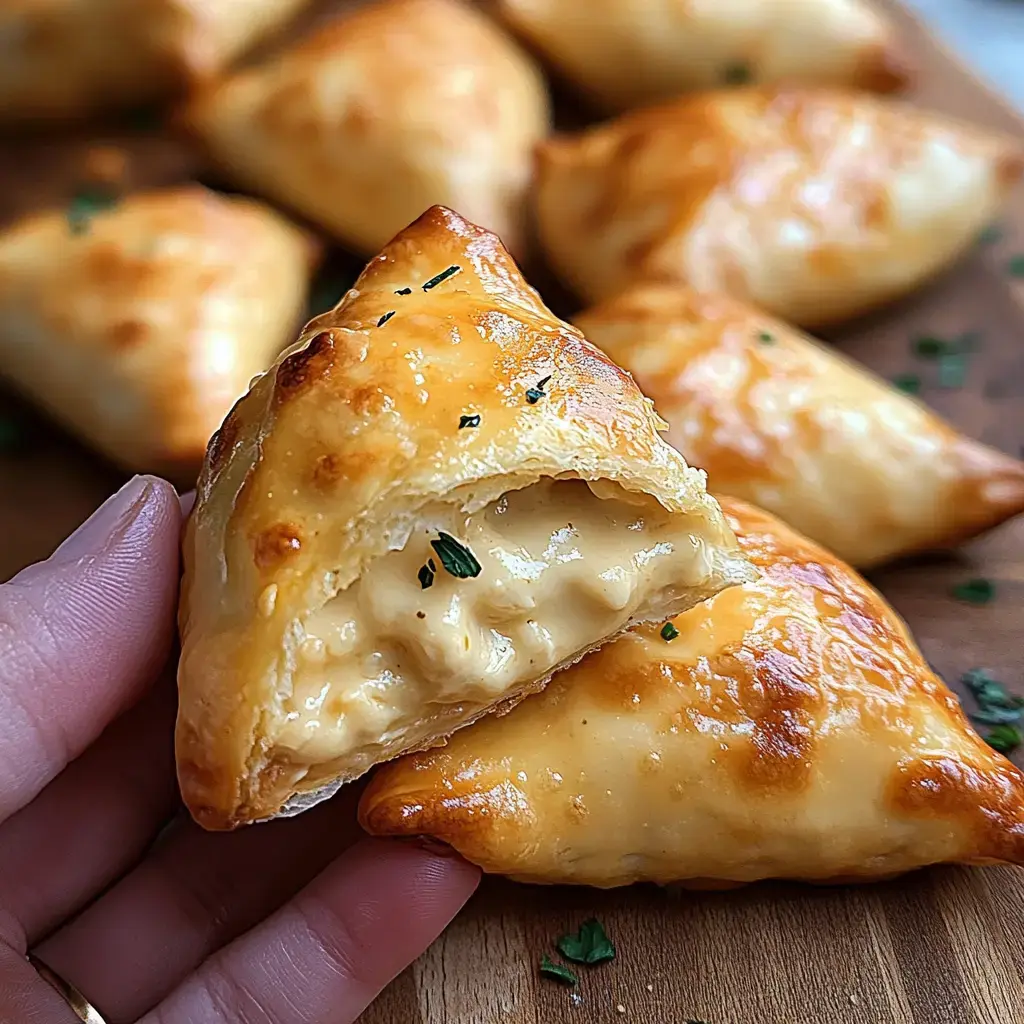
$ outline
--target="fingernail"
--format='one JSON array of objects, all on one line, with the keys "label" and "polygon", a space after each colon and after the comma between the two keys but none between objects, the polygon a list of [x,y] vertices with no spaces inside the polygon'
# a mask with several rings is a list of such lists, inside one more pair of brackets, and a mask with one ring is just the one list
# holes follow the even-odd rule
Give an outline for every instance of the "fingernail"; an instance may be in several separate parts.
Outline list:
[{"label": "fingernail", "polygon": [[59,546],[51,557],[51,563],[63,564],[76,561],[86,556],[100,552],[114,535],[134,519],[151,488],[151,478],[144,476],[135,476],[105,502],[72,534]]}]

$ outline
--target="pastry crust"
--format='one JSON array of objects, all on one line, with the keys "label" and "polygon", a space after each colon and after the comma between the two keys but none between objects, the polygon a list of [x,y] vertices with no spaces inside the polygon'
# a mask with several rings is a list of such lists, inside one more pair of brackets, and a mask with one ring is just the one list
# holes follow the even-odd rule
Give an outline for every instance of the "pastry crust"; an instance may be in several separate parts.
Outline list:
[{"label": "pastry crust", "polygon": [[548,99],[542,77],[532,61],[495,24],[460,0],[379,0],[327,24],[310,38],[263,65],[246,70],[196,97],[184,117],[216,162],[234,181],[294,208],[364,255],[376,252],[389,238],[433,204],[443,204],[497,233],[512,252],[523,249],[525,193],[531,177],[533,148],[549,129]]},{"label": "pastry crust", "polygon": [[[235,408],[211,443],[185,539],[177,759],[181,790],[194,817],[208,828],[228,828],[319,799],[383,759],[440,742],[455,729],[542,686],[551,673],[638,619],[663,619],[669,605],[685,606],[752,575],[703,480],[657,433],[662,424],[631,378],[545,308],[494,235],[473,226],[451,211],[435,207],[388,244],[335,309],[310,322],[299,339]],[[454,673],[425,683],[407,667],[448,657],[448,626],[414,610],[419,599],[449,602],[445,622],[464,613],[494,580],[495,566],[476,578],[452,581],[447,565],[426,574],[427,545],[395,583],[386,572],[420,543],[423,517],[447,515],[464,522],[545,481],[588,481],[596,504],[603,488],[652,518],[667,517],[683,535],[679,551],[693,575],[643,606],[636,595],[599,634],[582,608],[572,624],[586,639],[554,665],[541,658],[506,685],[497,665],[462,680]],[[323,662],[331,612],[354,598],[365,578],[378,622],[408,606],[408,615],[366,637],[370,661],[397,646],[403,652],[394,674],[375,678],[366,702],[350,661]],[[484,634],[512,634],[504,607],[489,610]],[[346,656],[360,625],[340,618]],[[466,654],[481,640],[470,624],[465,634]],[[308,715],[310,726],[296,738],[294,721]],[[476,549],[484,563],[494,552]]]},{"label": "pastry crust", "polygon": [[284,24],[307,0],[134,0],[6,0],[0,7],[0,121],[28,122],[80,118],[107,110],[140,105],[182,91],[190,84],[216,75],[238,54]]},{"label": "pastry crust", "polygon": [[223,196],[196,185],[137,193],[75,221],[75,200],[66,208],[30,216],[0,232],[0,374],[97,449],[127,469],[160,473],[191,487],[195,480],[209,439],[253,375],[267,368],[287,341],[302,314],[317,247],[307,235],[258,201]]},{"label": "pastry crust", "polygon": [[767,84],[784,82],[892,92],[908,85],[910,68],[890,19],[860,0],[647,0],[640,6],[631,0],[497,0],[497,9],[510,26],[544,54],[557,69],[604,109],[618,111],[671,99],[687,91],[750,83]]},{"label": "pastry crust", "polygon": [[1024,463],[960,434],[922,404],[836,352],[783,323],[726,296],[701,294],[679,284],[638,285],[573,318],[584,334],[632,374],[669,424],[668,439],[689,461],[707,471],[710,490],[757,503],[854,566],[865,568],[912,553],[953,546],[1024,512]]},{"label": "pastry crust", "polygon": [[617,886],[643,881],[709,884],[784,878],[824,882],[870,880],[941,862],[1024,862],[1024,775],[975,735],[954,696],[929,669],[898,616],[857,573],[765,513],[725,498],[722,505],[747,555],[762,572],[760,580],[729,590],[673,620],[680,635],[667,643],[655,627],[641,627],[569,669],[502,719],[491,718],[453,736],[446,747],[405,758],[378,769],[360,801],[360,822],[373,835],[429,835],[439,838],[485,870],[532,882]]},{"label": "pastry crust", "polygon": [[989,222],[1024,167],[1019,143],[882,98],[834,91],[766,88],[703,93],[625,117],[574,136],[557,137],[541,145],[536,196],[540,239],[555,269],[587,300],[600,301],[638,280],[678,280],[704,291],[725,291],[804,327],[834,323],[856,316],[909,292],[957,258]]}]

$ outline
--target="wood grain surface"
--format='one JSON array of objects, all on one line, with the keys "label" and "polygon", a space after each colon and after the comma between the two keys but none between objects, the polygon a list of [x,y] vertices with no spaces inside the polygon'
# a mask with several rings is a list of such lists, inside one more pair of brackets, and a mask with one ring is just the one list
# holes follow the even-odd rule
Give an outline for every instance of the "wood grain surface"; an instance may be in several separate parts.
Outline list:
[{"label": "wood grain surface", "polygon": [[[878,885],[844,889],[762,885],[727,893],[680,893],[641,886],[611,892],[521,886],[489,878],[461,916],[421,959],[395,981],[362,1018],[363,1024],[569,1024],[575,1022],[754,1024],[1024,1024],[1024,870],[941,868]],[[1008,263],[1024,251],[1024,189],[1001,222],[998,240],[983,242],[956,270],[910,300],[831,338],[840,349],[888,376],[914,372],[925,382],[921,396],[967,433],[1014,454],[1024,445],[1024,277],[1011,274]],[[894,566],[873,578],[909,622],[930,661],[953,684],[967,668],[985,667],[1014,690],[1024,693],[1024,521],[1019,520],[953,555]],[[22,452],[0,455],[0,580],[47,553],[118,484],[120,475],[9,396],[0,392],[0,416],[14,415],[27,432]],[[29,139],[1,144],[0,222],[31,207],[67,198],[86,155],[86,140]],[[1022,121],[933,43],[911,16],[891,5],[915,50],[922,71],[914,101],[1024,136]],[[581,972],[580,986],[572,990],[538,976],[537,963],[557,937],[593,915],[602,921],[619,949],[615,962]],[[130,176],[136,185],[184,179],[199,172],[194,155],[161,131],[117,135],[130,152]],[[948,391],[938,386],[935,365],[914,355],[910,340],[922,334],[950,337],[969,331],[979,334],[965,387]],[[952,585],[975,575],[996,580],[998,599],[983,608],[964,605],[948,596]],[[334,265],[348,273],[353,262],[339,254]]]}]

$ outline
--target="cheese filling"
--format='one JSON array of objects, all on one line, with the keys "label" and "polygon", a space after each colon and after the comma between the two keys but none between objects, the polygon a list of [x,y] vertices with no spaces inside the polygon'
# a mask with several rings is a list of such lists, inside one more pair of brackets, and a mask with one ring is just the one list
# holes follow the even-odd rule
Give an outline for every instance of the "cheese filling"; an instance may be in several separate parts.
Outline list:
[{"label": "cheese filling", "polygon": [[[409,726],[409,718],[442,715],[447,707],[482,708],[576,658],[596,641],[636,621],[663,614],[668,604],[706,583],[712,570],[710,552],[687,529],[687,518],[669,513],[653,499],[608,486],[573,480],[546,480],[506,495],[472,515],[447,506],[425,512],[403,548],[377,558],[349,588],[338,594],[305,620],[279,744],[292,750],[296,764],[321,762],[365,746],[378,746]],[[466,579],[453,576],[432,544],[443,530],[471,553],[481,568],[478,575]]]}]

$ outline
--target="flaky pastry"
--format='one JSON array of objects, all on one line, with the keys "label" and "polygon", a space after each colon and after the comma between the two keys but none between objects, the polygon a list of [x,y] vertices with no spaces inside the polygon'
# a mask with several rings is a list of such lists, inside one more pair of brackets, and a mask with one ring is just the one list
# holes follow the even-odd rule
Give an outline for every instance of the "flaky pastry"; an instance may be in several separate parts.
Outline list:
[{"label": "flaky pastry", "polygon": [[752,302],[786,320],[806,327],[833,323],[858,315],[907,293],[955,260],[986,226],[1024,167],[1019,143],[880,97],[835,91],[769,88],[714,91],[635,113],[574,136],[556,137],[541,145],[536,198],[540,239],[554,267],[585,300],[598,301],[643,278],[685,282],[703,291],[723,291]]},{"label": "flaky pastry", "polygon": [[446,747],[417,754],[378,769],[361,799],[360,821],[374,835],[430,834],[486,870],[526,881],[616,886],[642,881],[716,887],[774,877],[826,882],[869,880],[940,862],[1024,862],[1024,775],[974,734],[955,697],[929,669],[898,616],[853,570],[760,510],[723,498],[724,508],[746,554],[762,573],[759,580],[726,591],[675,619],[673,631],[641,626],[554,678],[543,693],[527,699],[506,716],[489,718],[453,736]]},{"label": "flaky pastry", "polygon": [[632,374],[669,424],[668,438],[691,463],[707,471],[710,490],[755,502],[855,566],[867,567],[914,552],[951,547],[1024,511],[1024,463],[962,435],[921,404],[836,352],[783,323],[725,296],[701,294],[679,284],[637,285],[573,318],[584,334]]},{"label": "flaky pastry", "polygon": [[0,232],[0,374],[61,422],[114,461],[131,470],[160,473],[191,487],[211,436],[254,375],[266,369],[290,339],[301,316],[317,248],[305,233],[258,201],[220,195],[195,185],[133,194],[107,207],[90,194],[77,195],[66,208],[29,216]]},{"label": "flaky pastry", "polygon": [[552,673],[634,623],[663,618],[752,575],[703,480],[657,433],[663,425],[630,377],[546,309],[494,235],[436,207],[388,244],[335,309],[311,321],[296,344],[241,400],[211,443],[185,539],[177,760],[182,793],[196,820],[209,828],[225,828],[309,805],[382,760],[437,743],[462,726],[543,686]]}]

